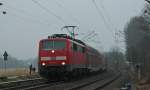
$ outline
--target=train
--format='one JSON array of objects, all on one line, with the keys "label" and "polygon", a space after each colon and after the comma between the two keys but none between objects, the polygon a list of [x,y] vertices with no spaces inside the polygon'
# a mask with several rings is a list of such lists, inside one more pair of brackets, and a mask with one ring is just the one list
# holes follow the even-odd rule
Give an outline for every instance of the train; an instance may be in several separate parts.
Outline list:
[{"label": "train", "polygon": [[82,41],[74,38],[66,34],[54,34],[50,36],[48,36],[48,38],[40,40],[39,44],[39,48],[38,57],[39,58],[38,63],[38,69],[39,75],[43,77],[48,79],[56,77],[65,77],[70,78],[77,75],[81,75],[102,70],[106,70],[106,62],[103,55],[97,50],[86,44]]}]

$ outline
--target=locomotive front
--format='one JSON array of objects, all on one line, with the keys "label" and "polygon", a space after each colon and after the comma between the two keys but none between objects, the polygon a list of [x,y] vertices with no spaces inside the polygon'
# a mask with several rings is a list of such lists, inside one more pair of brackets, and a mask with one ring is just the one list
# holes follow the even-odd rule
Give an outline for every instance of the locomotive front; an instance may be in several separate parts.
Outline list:
[{"label": "locomotive front", "polygon": [[39,63],[38,61],[39,67],[39,74],[42,76],[47,78],[47,77],[59,75],[63,73],[65,73],[68,68],[68,65],[69,61],[67,55],[68,50],[67,49],[68,46],[67,39],[63,38],[50,38],[42,40],[41,40],[39,44]]}]

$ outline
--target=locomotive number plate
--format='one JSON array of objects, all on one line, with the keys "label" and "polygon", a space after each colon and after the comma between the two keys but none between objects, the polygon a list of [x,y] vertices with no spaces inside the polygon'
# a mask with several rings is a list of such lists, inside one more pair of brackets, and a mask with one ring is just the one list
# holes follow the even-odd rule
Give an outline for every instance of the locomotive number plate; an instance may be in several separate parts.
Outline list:
[{"label": "locomotive number plate", "polygon": [[56,60],[56,57],[51,57],[51,60]]}]

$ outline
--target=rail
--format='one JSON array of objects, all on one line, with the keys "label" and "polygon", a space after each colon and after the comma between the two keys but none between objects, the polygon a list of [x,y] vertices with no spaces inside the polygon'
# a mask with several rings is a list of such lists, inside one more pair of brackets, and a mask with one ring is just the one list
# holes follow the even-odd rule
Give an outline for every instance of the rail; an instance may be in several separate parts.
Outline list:
[{"label": "rail", "polygon": [[[76,86],[68,89],[66,90],[81,90],[84,89],[82,90],[86,89],[87,90],[90,85],[95,87],[90,88],[92,89],[90,90],[101,90],[102,89],[114,81],[118,79],[121,75],[121,73],[118,74],[110,78],[110,75],[109,75],[104,78],[98,79],[91,82],[90,82]],[[99,83],[101,84],[96,84]],[[106,78],[107,78],[107,79],[106,80]]]},{"label": "rail", "polygon": [[34,78],[36,79],[31,79],[23,80],[13,81],[0,83],[0,89],[7,90],[18,89],[19,88],[28,86],[37,84],[38,83],[42,83],[47,81],[42,78]]}]

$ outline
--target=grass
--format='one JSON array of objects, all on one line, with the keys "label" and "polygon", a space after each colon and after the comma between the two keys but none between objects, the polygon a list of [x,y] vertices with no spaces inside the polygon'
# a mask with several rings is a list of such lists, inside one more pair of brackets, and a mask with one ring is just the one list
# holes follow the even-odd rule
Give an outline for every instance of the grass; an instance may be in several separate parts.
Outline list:
[{"label": "grass", "polygon": [[[0,69],[0,77],[2,77],[6,76],[7,77],[20,76],[24,75],[25,76],[29,76],[30,74],[29,73],[29,69],[27,68],[15,68],[13,69],[6,69],[6,72],[4,69]],[[32,76],[34,74],[35,75],[37,73],[32,72]]]}]

